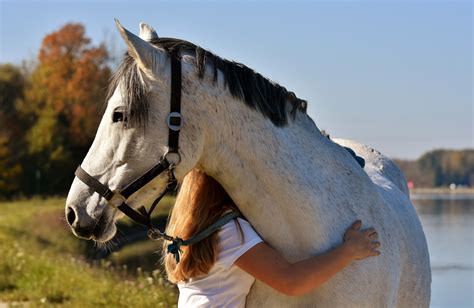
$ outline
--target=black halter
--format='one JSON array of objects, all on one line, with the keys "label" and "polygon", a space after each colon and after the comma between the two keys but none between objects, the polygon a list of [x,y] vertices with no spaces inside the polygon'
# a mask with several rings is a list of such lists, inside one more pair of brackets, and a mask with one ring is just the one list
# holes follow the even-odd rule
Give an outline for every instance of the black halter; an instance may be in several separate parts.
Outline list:
[{"label": "black halter", "polygon": [[[149,237],[154,240],[161,238],[169,240],[173,240],[173,238],[153,227],[151,220],[151,215],[156,206],[166,193],[176,188],[177,182],[173,173],[174,166],[179,163],[181,159],[178,146],[179,138],[179,132],[182,125],[181,106],[181,63],[177,53],[170,53],[171,67],[171,85],[170,112],[167,119],[167,124],[169,129],[168,146],[167,152],[162,156],[157,164],[124,188],[113,191],[89,174],[79,165],[75,172],[75,176],[101,196],[106,199],[108,205],[119,210],[136,222],[147,227]],[[168,173],[168,182],[165,188],[155,200],[148,211],[143,206],[135,210],[126,203],[127,199],[166,170]],[[178,157],[176,162],[169,159],[171,155]]]}]

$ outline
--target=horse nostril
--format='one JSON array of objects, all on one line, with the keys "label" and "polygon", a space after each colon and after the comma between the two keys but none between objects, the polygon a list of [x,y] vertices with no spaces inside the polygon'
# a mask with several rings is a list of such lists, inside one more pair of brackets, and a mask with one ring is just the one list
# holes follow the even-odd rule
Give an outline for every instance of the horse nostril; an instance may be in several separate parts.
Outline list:
[{"label": "horse nostril", "polygon": [[72,226],[75,221],[76,217],[75,211],[70,207],[67,208],[67,213],[66,215],[68,223]]}]

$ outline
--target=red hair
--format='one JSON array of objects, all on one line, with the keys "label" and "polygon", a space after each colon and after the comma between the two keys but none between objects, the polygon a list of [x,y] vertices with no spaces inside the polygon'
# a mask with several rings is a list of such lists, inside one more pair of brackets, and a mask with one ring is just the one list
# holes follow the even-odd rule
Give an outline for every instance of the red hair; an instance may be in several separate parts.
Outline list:
[{"label": "red hair", "polygon": [[[203,172],[197,169],[192,169],[184,178],[180,186],[174,207],[171,212],[169,222],[165,232],[174,237],[178,236],[183,239],[187,239],[208,226],[221,217],[223,213],[229,210],[239,211],[237,207],[225,190],[215,179]],[[180,257],[180,262],[176,263],[174,256],[166,251],[169,242],[164,241],[163,252],[164,257],[163,261],[169,281],[175,283],[187,280],[194,277],[207,274],[216,260],[217,250],[217,231],[194,245],[181,247],[182,253]],[[242,235],[240,224],[238,226]]]}]

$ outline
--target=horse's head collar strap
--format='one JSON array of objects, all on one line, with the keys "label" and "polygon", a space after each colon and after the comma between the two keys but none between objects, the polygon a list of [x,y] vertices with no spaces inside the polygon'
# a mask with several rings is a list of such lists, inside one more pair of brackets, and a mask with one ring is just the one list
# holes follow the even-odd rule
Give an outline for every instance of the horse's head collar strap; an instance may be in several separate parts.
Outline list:
[{"label": "horse's head collar strap", "polygon": [[[171,67],[171,85],[170,112],[167,119],[168,129],[169,127],[168,148],[166,153],[162,156],[157,164],[123,189],[113,191],[89,174],[79,165],[75,172],[76,177],[100,195],[106,199],[108,205],[121,211],[133,220],[145,226],[149,229],[154,229],[151,223],[150,215],[158,203],[166,193],[176,187],[176,180],[173,173],[173,168],[180,162],[181,158],[179,152],[179,132],[182,126],[181,105],[181,63],[177,53],[170,53]],[[147,211],[143,206],[136,210],[130,207],[126,202],[130,196],[139,190],[159,175],[165,171],[168,171],[168,183],[166,187],[152,204],[151,208]],[[164,233],[159,233],[163,238]],[[151,232],[156,236],[156,232]],[[171,157],[177,158],[172,160]]]}]

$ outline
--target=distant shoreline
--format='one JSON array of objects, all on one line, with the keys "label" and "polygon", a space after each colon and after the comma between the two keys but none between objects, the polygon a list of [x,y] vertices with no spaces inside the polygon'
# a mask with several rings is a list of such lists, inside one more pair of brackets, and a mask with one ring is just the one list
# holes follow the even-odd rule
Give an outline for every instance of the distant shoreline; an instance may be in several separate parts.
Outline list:
[{"label": "distant shoreline", "polygon": [[410,189],[410,195],[414,194],[415,195],[474,195],[474,188],[460,188],[456,189],[444,188],[412,188],[414,189]]}]

